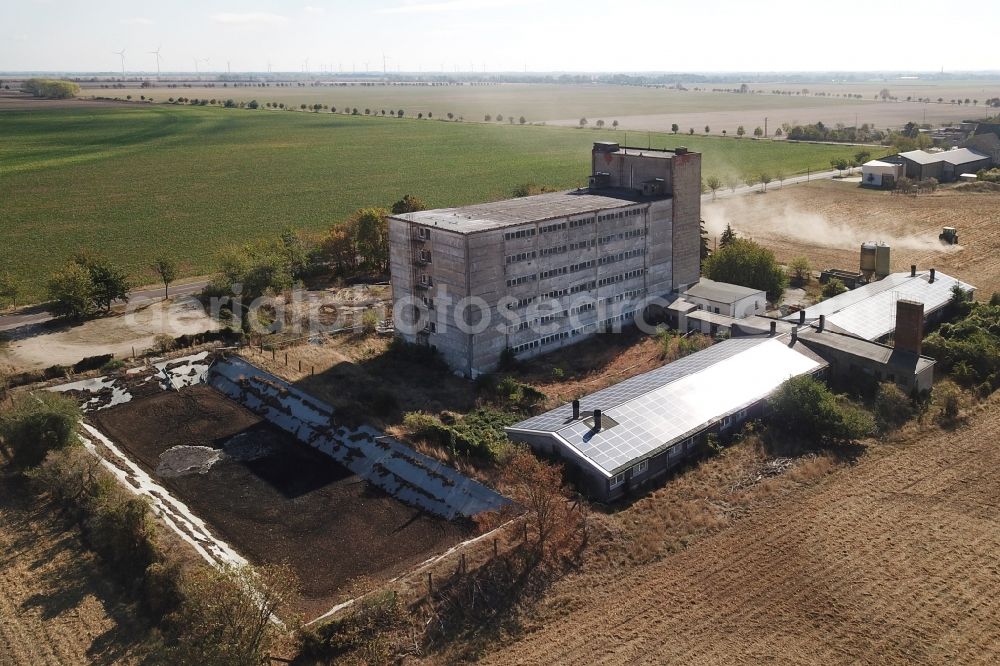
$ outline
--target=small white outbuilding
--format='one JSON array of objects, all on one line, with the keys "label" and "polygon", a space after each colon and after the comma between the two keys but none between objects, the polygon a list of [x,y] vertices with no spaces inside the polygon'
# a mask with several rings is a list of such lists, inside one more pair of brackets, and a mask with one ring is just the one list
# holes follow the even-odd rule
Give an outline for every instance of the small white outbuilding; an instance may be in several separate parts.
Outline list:
[{"label": "small white outbuilding", "polygon": [[900,164],[895,164],[878,160],[872,160],[862,165],[862,184],[866,186],[882,188],[893,188],[904,173],[904,165]]}]

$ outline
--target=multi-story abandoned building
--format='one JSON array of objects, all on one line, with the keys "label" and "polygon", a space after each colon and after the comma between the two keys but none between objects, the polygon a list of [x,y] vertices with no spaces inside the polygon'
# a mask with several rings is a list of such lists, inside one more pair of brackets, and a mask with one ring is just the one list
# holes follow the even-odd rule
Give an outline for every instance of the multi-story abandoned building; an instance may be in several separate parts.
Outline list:
[{"label": "multi-story abandoned building", "polygon": [[546,352],[630,322],[653,301],[699,280],[701,171],[700,155],[681,148],[670,150],[639,149],[603,142],[594,144],[589,188],[453,208],[396,215],[389,218],[390,254],[396,333],[410,342],[435,346],[454,370],[471,377],[494,369],[506,348],[521,359]]}]

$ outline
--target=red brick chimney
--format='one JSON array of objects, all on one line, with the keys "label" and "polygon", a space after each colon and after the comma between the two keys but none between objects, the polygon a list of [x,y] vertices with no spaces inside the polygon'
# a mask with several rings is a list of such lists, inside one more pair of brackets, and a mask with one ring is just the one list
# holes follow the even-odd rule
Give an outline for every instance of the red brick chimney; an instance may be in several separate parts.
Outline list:
[{"label": "red brick chimney", "polygon": [[906,299],[898,299],[896,307],[896,326],[894,336],[894,345],[896,349],[912,352],[919,355],[921,353],[924,317],[924,303]]}]

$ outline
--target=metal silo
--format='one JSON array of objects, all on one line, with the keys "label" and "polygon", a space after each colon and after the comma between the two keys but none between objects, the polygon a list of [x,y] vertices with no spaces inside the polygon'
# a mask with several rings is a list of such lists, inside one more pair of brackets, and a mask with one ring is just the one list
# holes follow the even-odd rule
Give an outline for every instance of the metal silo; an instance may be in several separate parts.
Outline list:
[{"label": "metal silo", "polygon": [[866,281],[870,281],[876,272],[877,258],[877,244],[873,242],[865,242],[861,244],[860,259],[860,271],[864,276]]},{"label": "metal silo", "polygon": [[879,280],[889,275],[891,271],[890,266],[890,246],[884,243],[880,243],[876,246],[875,265],[875,278]]}]

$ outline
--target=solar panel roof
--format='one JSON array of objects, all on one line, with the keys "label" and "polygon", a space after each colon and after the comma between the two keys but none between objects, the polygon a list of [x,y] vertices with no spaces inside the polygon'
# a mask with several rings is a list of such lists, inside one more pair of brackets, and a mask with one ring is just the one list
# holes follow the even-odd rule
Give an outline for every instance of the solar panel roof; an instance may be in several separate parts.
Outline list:
[{"label": "solar panel roof", "polygon": [[601,409],[616,425],[595,432],[585,420],[572,421],[572,406],[565,406],[515,425],[510,431],[546,431],[554,435],[609,476],[634,463],[639,459],[696,433],[723,417],[755,403],[764,398],[790,377],[816,371],[826,364],[812,354],[802,353],[780,338],[743,338],[725,341],[698,353],[598,392],[581,400],[581,409]]},{"label": "solar panel roof", "polygon": [[[940,272],[936,272],[936,279],[931,284],[928,272],[920,272],[914,278],[908,273],[897,273],[818,303],[805,309],[807,322],[815,322],[821,314],[826,316],[826,322],[845,332],[870,340],[876,340],[893,332],[895,328],[896,302],[900,299],[909,299],[924,303],[925,313],[932,312],[947,304],[952,296],[952,289],[957,283],[967,290],[975,288]],[[796,313],[785,318],[790,321],[797,321],[800,314]]]}]

